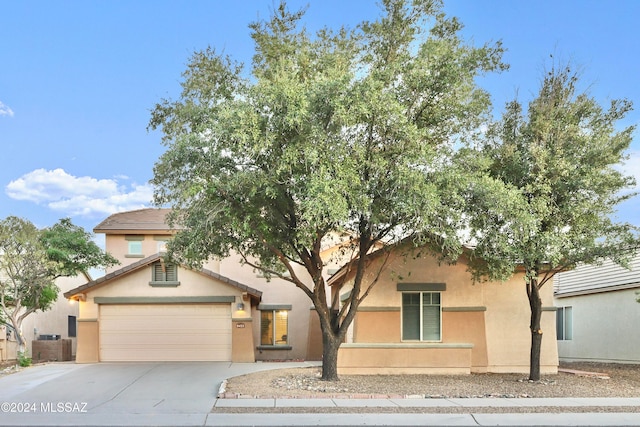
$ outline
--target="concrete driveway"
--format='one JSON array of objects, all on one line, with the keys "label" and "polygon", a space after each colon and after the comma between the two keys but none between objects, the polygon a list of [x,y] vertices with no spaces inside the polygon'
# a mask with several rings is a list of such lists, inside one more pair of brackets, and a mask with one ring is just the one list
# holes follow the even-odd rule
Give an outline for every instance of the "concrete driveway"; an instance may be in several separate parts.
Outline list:
[{"label": "concrete driveway", "polygon": [[90,364],[56,363],[34,366],[17,373],[0,378],[0,425],[204,425],[216,398],[221,382],[228,378],[262,370],[314,365],[314,363],[275,363],[185,362],[179,363],[163,362],[152,363],[108,363]]}]

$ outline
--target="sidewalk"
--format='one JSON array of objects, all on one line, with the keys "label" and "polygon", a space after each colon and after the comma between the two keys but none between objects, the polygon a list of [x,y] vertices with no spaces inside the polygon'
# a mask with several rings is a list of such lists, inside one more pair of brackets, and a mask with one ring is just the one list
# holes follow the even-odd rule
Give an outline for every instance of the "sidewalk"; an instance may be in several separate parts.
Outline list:
[{"label": "sidewalk", "polygon": [[[218,399],[213,408],[246,408],[247,412],[241,413],[231,413],[215,412],[208,416],[206,426],[307,426],[311,425],[338,426],[428,426],[440,425],[463,426],[494,426],[501,425],[526,426],[640,426],[640,413],[625,412],[625,408],[640,407],[640,398],[467,398],[445,399],[412,399]],[[259,413],[251,413],[251,408],[326,408],[385,408],[388,412],[382,413]],[[583,408],[585,412],[520,413],[473,413],[473,409],[482,408],[531,408],[533,407],[572,408]],[[444,408],[469,408],[469,413],[402,413],[403,408]],[[615,407],[622,411],[613,413],[589,412],[589,408],[600,408],[603,407]],[[397,412],[389,413],[388,408],[396,408]]]},{"label": "sidewalk", "polygon": [[[640,426],[640,414],[628,411],[640,405],[640,398],[483,398],[475,399],[465,398],[461,399],[216,399],[213,412],[195,410],[185,407],[181,410],[163,411],[140,410],[127,413],[110,412],[64,413],[33,413],[29,414],[3,413],[0,418],[0,426],[119,426],[123,427],[144,426],[218,427],[257,426],[488,426]],[[576,408],[583,408],[585,412],[515,413],[516,409],[531,407]],[[300,413],[267,413],[251,412],[252,408],[288,408],[304,412]],[[442,408],[442,413],[407,413],[406,408]],[[499,408],[507,413],[477,413],[478,408]],[[598,407],[617,407],[621,412],[604,413],[596,411]],[[332,408],[354,408],[353,412],[342,413],[332,412]],[[239,413],[216,412],[216,408],[235,408]],[[459,413],[445,413],[447,408],[469,408]],[[312,408],[325,408],[325,413],[311,413]],[[365,413],[358,412],[357,408],[371,408]],[[385,409],[385,413],[376,412],[376,408]]]},{"label": "sidewalk", "polygon": [[460,398],[438,399],[414,399],[410,398],[390,399],[343,399],[339,398],[331,399],[316,398],[312,399],[284,399],[280,398],[268,399],[217,399],[213,408],[328,408],[332,407],[339,408],[364,408],[368,407],[383,408],[436,408],[459,407],[470,408],[487,407],[491,408],[544,407],[636,407],[640,406],[640,397],[638,398]]},{"label": "sidewalk", "polygon": [[542,414],[538,413],[530,414],[401,414],[337,414],[212,414],[207,418],[206,426],[227,426],[231,427],[240,426],[352,426],[636,426],[640,425],[640,414],[634,413],[564,413]]}]

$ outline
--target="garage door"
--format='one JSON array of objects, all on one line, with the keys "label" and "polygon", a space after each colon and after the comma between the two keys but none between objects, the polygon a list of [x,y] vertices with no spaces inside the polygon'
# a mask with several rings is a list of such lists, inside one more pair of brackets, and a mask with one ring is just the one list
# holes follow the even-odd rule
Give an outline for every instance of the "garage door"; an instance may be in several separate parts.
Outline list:
[{"label": "garage door", "polygon": [[231,361],[231,310],[229,304],[163,304],[135,305],[100,305],[100,361]]}]

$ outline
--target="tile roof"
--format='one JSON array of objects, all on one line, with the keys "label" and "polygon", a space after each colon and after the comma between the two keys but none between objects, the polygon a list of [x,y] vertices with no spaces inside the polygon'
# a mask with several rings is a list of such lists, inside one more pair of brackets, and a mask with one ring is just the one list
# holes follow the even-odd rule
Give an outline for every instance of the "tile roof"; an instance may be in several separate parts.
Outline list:
[{"label": "tile roof", "polygon": [[167,215],[172,209],[158,208],[146,208],[138,210],[116,213],[109,216],[94,228],[94,232],[106,232],[120,230],[138,230],[142,231],[147,230],[171,230],[165,219]]}]

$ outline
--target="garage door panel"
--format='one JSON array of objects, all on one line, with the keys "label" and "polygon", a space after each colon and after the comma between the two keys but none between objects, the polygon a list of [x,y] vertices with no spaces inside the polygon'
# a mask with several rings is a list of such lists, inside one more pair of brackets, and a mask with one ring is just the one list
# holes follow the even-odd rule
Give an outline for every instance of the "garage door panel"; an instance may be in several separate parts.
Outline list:
[{"label": "garage door panel", "polygon": [[[134,331],[126,334],[104,333],[101,336],[101,343],[102,347],[106,347],[117,346],[121,347],[126,346],[162,346],[166,347],[169,345],[173,346],[173,343],[167,343],[168,339],[167,334],[151,334],[144,331]],[[212,334],[206,335],[191,333],[184,333],[179,338],[179,343],[184,345],[201,346],[220,346],[225,347],[229,345],[231,341],[227,341],[228,336],[225,334]],[[173,340],[174,336],[169,339]]]},{"label": "garage door panel", "polygon": [[162,331],[155,331],[161,324],[164,331],[174,333],[187,332],[194,327],[194,324],[201,323],[197,327],[197,331],[207,331],[212,332],[229,329],[228,319],[215,319],[204,316],[166,319],[159,316],[149,317],[135,317],[124,316],[117,318],[110,318],[102,317],[101,320],[106,326],[106,330],[120,331],[125,330],[131,331],[135,330],[155,332],[161,333]]},{"label": "garage door panel", "polygon": [[231,360],[231,311],[229,305],[203,304],[155,304],[153,305],[104,305],[100,307],[100,356],[103,361],[197,361],[203,360],[212,361]]}]

